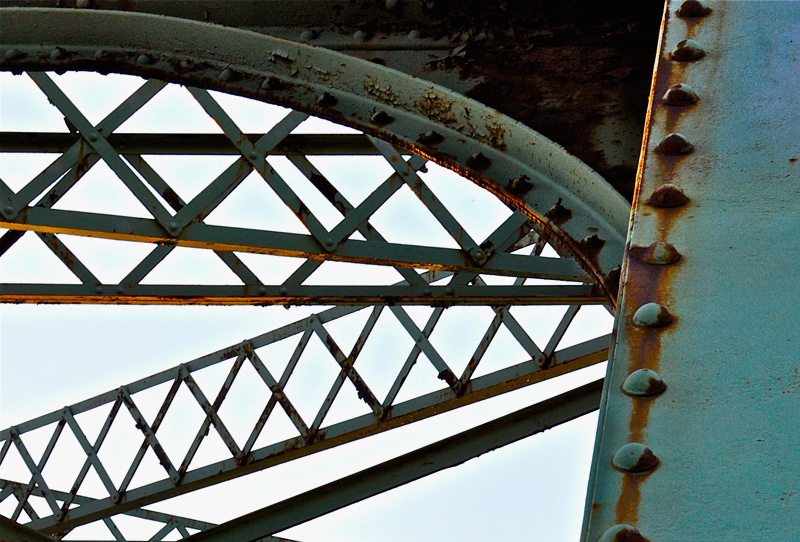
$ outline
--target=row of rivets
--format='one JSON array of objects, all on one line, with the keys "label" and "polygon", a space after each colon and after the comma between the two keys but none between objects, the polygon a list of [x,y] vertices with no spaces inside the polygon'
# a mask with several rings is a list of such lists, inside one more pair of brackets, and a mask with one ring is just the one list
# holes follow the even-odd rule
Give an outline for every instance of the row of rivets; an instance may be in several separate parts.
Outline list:
[{"label": "row of rivets", "polygon": [[[615,468],[629,474],[649,472],[658,466],[659,460],[650,448],[638,442],[624,444],[613,456],[612,463]],[[658,396],[666,390],[666,385],[658,372],[645,368],[633,371],[622,384],[622,391],[631,397],[644,398]],[[666,307],[657,303],[645,303],[633,314],[633,323],[638,327],[657,328],[669,325],[674,319]],[[657,241],[642,252],[642,259],[650,265],[669,265],[679,261],[682,257],[675,247],[666,241]],[[655,190],[648,200],[648,204],[662,208],[671,208],[684,205],[690,200],[679,186],[666,184]],[[696,104],[700,100],[697,94],[688,84],[680,83],[669,88],[662,97],[662,102],[668,107],[684,107]],[[693,152],[695,146],[681,133],[670,133],[655,147],[655,152],[668,156],[677,156]],[[597,542],[649,542],[634,526],[625,524],[612,525]],[[696,40],[687,39],[678,43],[669,56],[671,60],[678,62],[697,61],[707,54]],[[680,18],[693,18],[707,16],[711,11],[703,0],[686,0],[675,12]]]}]

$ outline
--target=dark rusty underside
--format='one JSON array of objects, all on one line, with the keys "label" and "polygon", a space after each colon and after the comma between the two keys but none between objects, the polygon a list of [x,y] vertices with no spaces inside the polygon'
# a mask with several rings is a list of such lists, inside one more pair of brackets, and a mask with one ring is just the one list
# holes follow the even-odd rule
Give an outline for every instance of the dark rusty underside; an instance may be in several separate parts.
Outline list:
[{"label": "dark rusty underside", "polygon": [[[169,15],[250,29],[333,49],[393,67],[443,85],[494,108],[548,136],[600,173],[627,198],[631,197],[641,141],[662,10],[661,2],[623,1],[610,3],[582,0],[358,0],[93,0],[89,6],[95,9],[116,9]],[[0,6],[54,7],[75,8],[76,0],[0,0]]]}]

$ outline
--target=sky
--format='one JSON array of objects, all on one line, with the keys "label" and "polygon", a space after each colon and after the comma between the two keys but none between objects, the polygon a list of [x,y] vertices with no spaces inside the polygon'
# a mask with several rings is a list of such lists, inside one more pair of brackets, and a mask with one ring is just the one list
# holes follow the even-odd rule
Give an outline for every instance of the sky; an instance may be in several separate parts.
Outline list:
[{"label": "sky", "polygon": [[[7,427],[112,389],[300,319],[326,307],[150,307],[132,306],[0,305],[0,426]],[[597,417],[595,413],[281,533],[285,537],[303,541],[418,540],[514,540],[561,541],[578,539]],[[605,363],[584,370],[155,505],[149,508],[219,523],[302,492],[604,376]],[[421,176],[476,240],[482,240],[511,213],[493,196],[445,169],[432,165]],[[253,174],[206,221],[210,223],[305,233],[302,225]],[[67,131],[61,115],[26,75],[0,74],[0,131]],[[217,132],[221,131],[182,87],[170,85],[117,130],[121,132]],[[454,243],[408,190],[398,192],[370,221],[391,241],[455,248]],[[57,208],[148,217],[146,212],[101,161],[58,203]],[[70,73],[52,77],[93,124],[144,82],[129,76]],[[382,399],[395,373],[388,368],[406,356],[413,341],[385,310],[356,365]],[[466,363],[494,313],[487,307],[448,308],[430,341],[454,368]],[[78,282],[30,232],[0,260],[1,282]],[[119,281],[151,247],[114,241],[58,236],[104,282]],[[332,358],[313,340],[285,391],[309,422],[338,370]],[[378,157],[312,157],[312,161],[354,203],[360,202],[391,172],[387,163]],[[199,250],[178,248],[142,283],[231,283],[231,274],[215,257]],[[187,202],[236,157],[150,157],[148,161]],[[212,92],[244,132],[264,133],[287,112],[281,108]],[[203,419],[189,398],[180,395],[159,434],[168,452],[184,447]],[[345,284],[355,280],[384,285],[400,279],[393,269],[326,263],[311,277],[312,283]],[[341,218],[284,158],[269,159],[328,230]],[[252,375],[233,387],[224,414],[234,430],[245,431],[261,389]],[[57,156],[0,154],[0,178],[16,191]],[[544,345],[566,307],[517,307],[511,310],[540,346]],[[611,318],[602,307],[584,307],[560,347],[610,332]],[[67,491],[72,484],[70,474],[84,459],[74,442],[56,450],[46,478]],[[525,360],[524,351],[501,331],[477,373]],[[110,436],[100,453],[114,479],[127,468],[122,458],[142,440],[121,434]],[[262,280],[281,281],[300,263],[286,258],[240,255]],[[407,399],[430,391],[442,382],[427,377],[433,367],[422,357],[399,396]],[[368,309],[329,327],[334,338],[347,353],[367,316]],[[147,539],[159,526],[131,518],[113,518],[129,539]],[[364,403],[337,400],[325,424],[353,417]],[[293,133],[353,132],[312,117]],[[110,539],[109,531],[101,524],[77,528],[67,539]],[[286,363],[293,345],[288,339],[272,348],[264,363]],[[196,378],[211,398],[224,373],[220,367]],[[8,459],[0,467],[0,477],[18,479],[21,466]],[[100,412],[78,418],[88,434],[106,414]],[[29,435],[23,439],[32,450],[42,450],[49,435]],[[431,308],[408,308],[410,317],[422,328]],[[81,491],[104,496],[101,484],[88,480]],[[153,399],[141,408],[149,420],[160,404]],[[0,514],[9,515],[10,499],[0,505]]]}]

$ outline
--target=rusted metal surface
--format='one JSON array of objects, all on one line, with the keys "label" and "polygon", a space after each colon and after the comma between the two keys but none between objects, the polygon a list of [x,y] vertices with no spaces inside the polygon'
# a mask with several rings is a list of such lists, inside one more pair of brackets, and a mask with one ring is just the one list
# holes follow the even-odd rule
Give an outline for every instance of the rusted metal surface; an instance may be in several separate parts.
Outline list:
[{"label": "rusted metal surface", "polygon": [[[629,238],[609,373],[601,411],[582,540],[629,540],[794,539],[800,526],[796,494],[800,469],[796,452],[797,427],[789,413],[798,409],[797,292],[793,270],[799,255],[796,244],[786,242],[798,228],[798,179],[800,87],[796,75],[800,44],[800,4],[793,2],[674,1],[667,3]],[[616,461],[633,442],[649,449],[658,459],[658,467],[644,472],[621,471]],[[678,105],[664,102],[665,93],[679,85],[690,85],[698,97]],[[706,54],[674,55],[690,40],[699,45]],[[659,248],[662,258],[656,257],[656,243],[668,243],[681,258]]]},{"label": "rusted metal surface", "polygon": [[[627,198],[631,199],[652,67],[653,48],[657,40],[661,7],[660,2],[625,2],[612,7],[587,0],[552,2],[532,0],[457,0],[445,2],[396,1],[391,9],[382,1],[319,0],[268,0],[261,2],[214,0],[203,2],[164,0],[117,1],[107,0],[86,3],[91,9],[131,11],[158,14],[242,28],[339,51],[437,83],[475,99],[545,134],[600,173]],[[0,6],[53,7],[52,0],[1,0]],[[75,0],[64,0],[57,3],[65,9],[75,9]]]}]

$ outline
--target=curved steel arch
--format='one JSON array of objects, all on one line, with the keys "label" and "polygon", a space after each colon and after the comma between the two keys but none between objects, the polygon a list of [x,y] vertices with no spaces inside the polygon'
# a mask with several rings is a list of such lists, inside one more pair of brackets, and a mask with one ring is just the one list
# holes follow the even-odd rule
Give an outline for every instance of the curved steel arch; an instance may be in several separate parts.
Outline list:
[{"label": "curved steel arch", "polygon": [[[571,297],[550,292],[551,303],[615,301],[614,269],[622,258],[628,206],[599,176],[548,139],[490,109],[447,90],[379,66],[327,51],[243,31],[162,17],[98,11],[10,9],[0,11],[0,69],[12,71],[75,70],[128,73],[241,95],[283,105],[358,129],[390,144],[364,138],[396,166],[397,175],[415,175],[394,147],[405,149],[448,167],[485,188],[536,223],[540,238],[554,245],[562,255],[574,257],[577,267],[566,257],[553,268],[522,269],[520,264],[494,258],[483,245],[465,246],[445,268],[441,251],[427,259],[383,258],[388,265],[479,273],[483,271],[594,283],[598,288],[593,298],[585,289]],[[606,352],[607,336],[556,353],[557,339],[542,352],[531,353],[531,361],[474,380],[469,367],[460,378],[444,369],[438,376],[449,384],[444,390],[404,403],[376,402],[370,391],[372,413],[338,426],[304,426],[291,444],[303,455],[600,361]],[[78,493],[48,494],[63,503],[64,512],[33,522],[46,531],[55,532],[64,518],[72,527],[123,510],[141,512],[139,506],[293,458],[280,453],[285,443],[254,451],[254,456],[234,450],[230,458],[208,469],[178,470],[161,482],[126,493],[113,485],[108,500],[80,502],[81,507],[67,513],[70,503],[82,500]],[[208,364],[231,359],[261,367],[252,349],[257,338],[175,368],[114,391],[0,433],[4,451],[19,445],[19,432],[52,424],[60,430],[68,424],[75,432],[73,414],[103,403],[137,412],[131,395],[158,381],[191,388],[191,372]],[[125,235],[135,240],[188,246],[225,245],[218,237],[210,240],[168,214],[140,224]],[[3,185],[0,226],[21,231],[60,232],[68,229],[28,206],[15,206],[14,194]],[[378,254],[348,252],[349,247],[312,235],[302,241],[314,258],[356,261],[360,258],[381,260]],[[350,309],[341,308],[292,324],[291,334],[329,336],[322,324]],[[263,151],[234,131],[224,128],[225,133],[254,170],[264,161]],[[414,353],[436,354],[427,340],[430,330],[417,330],[397,307],[391,309],[419,345]],[[71,232],[89,236],[117,238],[112,225],[104,225],[99,215]],[[331,342],[330,352],[341,366],[341,380],[360,381],[347,357]],[[101,145],[107,134],[92,125],[76,126],[87,146]],[[318,295],[315,300],[343,304],[381,304],[375,296],[328,298]],[[280,379],[262,376],[275,397],[280,396],[290,372]],[[430,301],[439,293],[425,284],[428,294],[400,299],[399,304]],[[156,449],[154,432],[145,422],[138,425],[151,432],[143,446]],[[216,429],[215,407],[198,398]],[[261,249],[250,241],[248,247],[228,241],[227,250]],[[2,480],[3,495],[26,491]],[[27,492],[38,491],[48,498],[33,473]],[[266,343],[290,332],[278,329],[260,339]],[[491,326],[510,325],[502,308]],[[221,295],[222,303],[235,303],[243,294]],[[565,317],[554,336],[563,333],[571,317]],[[44,73],[34,76],[40,86],[48,84]],[[267,292],[273,303],[287,293]],[[556,423],[586,410],[585,404]],[[116,302],[99,294],[94,302]],[[458,286],[447,295],[459,297]],[[116,499],[130,499],[122,507]],[[291,412],[291,402],[280,406]]]},{"label": "curved steel arch", "polygon": [[[434,160],[479,184],[538,224],[544,236],[562,253],[574,257],[614,305],[617,276],[613,272],[621,260],[629,208],[624,199],[591,170],[548,139],[497,112],[433,84],[405,76],[393,70],[329,51],[236,29],[149,15],[89,10],[4,8],[0,22],[2,69],[16,72],[26,70],[84,70],[129,73],[218,90],[287,106],[358,129]],[[34,229],[19,219],[21,209],[9,204],[8,194],[3,194],[3,228]],[[161,221],[162,239],[182,243],[182,234],[169,231],[173,222]],[[480,247],[470,247],[472,261],[480,266],[486,258]],[[77,127],[88,142],[98,139],[92,127]]]}]

